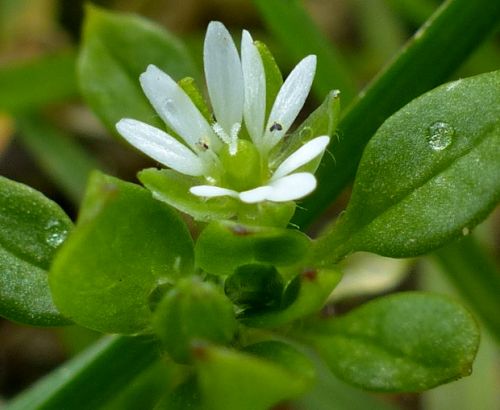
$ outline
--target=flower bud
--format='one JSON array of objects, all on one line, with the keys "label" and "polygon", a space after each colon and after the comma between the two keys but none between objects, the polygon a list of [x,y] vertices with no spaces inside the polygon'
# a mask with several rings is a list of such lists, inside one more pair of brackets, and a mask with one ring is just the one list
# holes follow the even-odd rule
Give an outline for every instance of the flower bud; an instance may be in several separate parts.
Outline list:
[{"label": "flower bud", "polygon": [[196,340],[206,340],[214,343],[225,344],[231,341],[237,329],[237,324],[231,302],[220,291],[215,285],[202,281],[198,278],[193,277],[181,280],[171,289],[167,293],[156,309],[153,324],[155,331],[162,341],[167,351],[176,362],[185,363],[190,361],[191,351],[191,343]]}]

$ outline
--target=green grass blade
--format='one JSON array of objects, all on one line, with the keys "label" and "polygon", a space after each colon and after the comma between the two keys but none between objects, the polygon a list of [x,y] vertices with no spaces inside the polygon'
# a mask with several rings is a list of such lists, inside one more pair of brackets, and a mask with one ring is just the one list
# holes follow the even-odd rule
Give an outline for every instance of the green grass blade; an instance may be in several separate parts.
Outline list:
[{"label": "green grass blade", "polygon": [[461,63],[492,31],[496,26],[500,17],[500,2],[487,0],[450,0],[445,2],[401,51],[392,62],[371,84],[346,113],[339,126],[340,139],[332,142],[330,149],[335,159],[326,155],[318,173],[319,188],[303,202],[302,207],[296,213],[294,222],[302,226],[310,224],[339,194],[353,179],[364,147],[376,130],[388,116],[415,97],[443,82],[459,67]]},{"label": "green grass blade", "polygon": [[254,0],[253,2],[271,33],[277,38],[292,62],[296,63],[302,58],[309,54],[316,54],[318,58],[318,64],[316,76],[313,86],[313,91],[319,100],[323,100],[327,93],[333,89],[341,89],[343,101],[350,101],[354,96],[356,90],[348,70],[342,62],[343,58],[339,55],[320,31],[304,8],[300,0]]},{"label": "green grass blade", "polygon": [[41,380],[8,404],[5,410],[26,410],[30,409],[45,410],[55,410],[66,409],[79,410],[100,408],[99,406],[116,395],[136,376],[152,364],[159,356],[159,350],[156,341],[149,337],[130,337],[110,336],[104,338]]}]

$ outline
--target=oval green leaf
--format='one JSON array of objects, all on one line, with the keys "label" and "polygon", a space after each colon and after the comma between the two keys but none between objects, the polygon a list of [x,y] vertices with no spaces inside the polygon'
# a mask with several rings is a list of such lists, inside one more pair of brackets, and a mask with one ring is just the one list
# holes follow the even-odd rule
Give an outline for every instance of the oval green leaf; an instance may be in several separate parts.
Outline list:
[{"label": "oval green leaf", "polygon": [[240,266],[253,263],[264,263],[279,266],[288,266],[298,263],[307,255],[310,245],[310,239],[300,231],[280,228],[244,225],[228,221],[213,222],[204,229],[197,240],[195,248],[196,262],[199,267],[210,273],[223,276],[230,275]]},{"label": "oval green leaf", "polygon": [[358,171],[351,199],[345,215],[341,218],[335,229],[318,243],[321,256],[333,261],[354,250],[364,250],[392,257],[408,257],[423,254],[439,247],[456,237],[465,235],[495,207],[500,197],[500,112],[500,70],[443,85],[414,100],[387,120],[377,132],[365,149]]},{"label": "oval green leaf", "polygon": [[53,304],[48,284],[47,271],[56,250],[72,228],[72,222],[60,207],[39,192],[25,185],[0,177],[0,315],[14,321],[35,326],[53,326],[66,325],[72,322],[64,318]]},{"label": "oval green leaf", "polygon": [[81,90],[88,103],[112,133],[116,133],[115,124],[121,119],[126,117],[144,121],[157,127],[165,128],[150,105],[140,87],[139,76],[150,64],[156,65],[174,78],[179,79],[187,75],[195,76],[196,72],[194,65],[182,43],[162,28],[138,16],[115,13],[88,5],[83,32],[83,45],[80,52],[77,68]]},{"label": "oval green leaf", "polygon": [[453,380],[469,375],[479,342],[479,332],[477,324],[471,315],[464,307],[445,297],[417,292],[406,292],[377,299],[362,306],[342,317],[320,320],[307,330],[305,336],[316,348],[334,373],[340,378],[349,383],[366,389],[379,391],[408,392],[422,391]]},{"label": "oval green leaf", "polygon": [[129,334],[147,330],[151,320],[150,299],[157,288],[182,276],[191,274],[193,269],[193,243],[186,226],[176,213],[166,205],[153,199],[148,191],[138,186],[96,172],[91,177],[76,227],[58,253],[49,275],[49,280],[55,303],[61,311],[80,325],[100,331]]}]

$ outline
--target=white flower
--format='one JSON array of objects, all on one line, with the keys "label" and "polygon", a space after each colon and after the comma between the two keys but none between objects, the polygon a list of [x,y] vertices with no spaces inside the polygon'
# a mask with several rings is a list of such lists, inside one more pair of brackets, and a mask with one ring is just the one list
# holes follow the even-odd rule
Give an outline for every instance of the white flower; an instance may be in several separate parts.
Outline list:
[{"label": "white flower", "polygon": [[[210,124],[183,90],[170,76],[151,64],[140,77],[140,83],[148,99],[167,126],[183,139],[184,144],[162,130],[133,119],[121,119],[116,126],[118,132],[131,144],[162,164],[180,173],[190,176],[204,178],[204,184],[191,187],[190,192],[197,196],[209,198],[223,196],[234,197],[248,204],[266,201],[282,202],[299,199],[313,191],[316,186],[316,178],[309,172],[293,172],[323,154],[329,142],[329,136],[319,136],[306,143],[286,159],[273,170],[269,166],[270,151],[280,142],[298,115],[310,90],[316,67],[316,57],[311,55],[303,59],[290,74],[282,86],[273,105],[266,123],[266,82],[264,68],[259,52],[248,32],[243,30],[241,49],[241,60],[233,40],[222,23],[210,22],[204,44],[204,66],[208,92],[216,121]],[[242,132],[243,123],[250,140],[239,137]]]}]

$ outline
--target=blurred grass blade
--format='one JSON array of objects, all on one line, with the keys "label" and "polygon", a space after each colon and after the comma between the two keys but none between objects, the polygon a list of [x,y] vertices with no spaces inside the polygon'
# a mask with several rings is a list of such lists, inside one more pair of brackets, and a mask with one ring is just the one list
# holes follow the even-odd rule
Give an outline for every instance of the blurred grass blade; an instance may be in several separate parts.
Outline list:
[{"label": "blurred grass blade", "polygon": [[323,100],[329,91],[333,89],[340,89],[342,93],[342,102],[351,101],[356,91],[353,81],[348,70],[342,62],[342,57],[337,53],[312,20],[302,5],[302,1],[294,0],[253,0],[268,28],[279,41],[280,45],[284,47],[291,61],[295,64],[302,58],[309,54],[316,54],[318,58],[318,67],[313,87],[313,91],[319,100]]},{"label": "blurred grass blade", "polygon": [[366,65],[379,67],[395,55],[406,40],[406,33],[402,22],[390,7],[385,3],[385,0],[373,0],[369,1],[361,0],[354,0],[352,3],[358,19],[360,22],[359,27],[362,44],[366,44],[366,49],[364,59]]},{"label": "blurred grass blade", "polygon": [[435,2],[432,0],[385,0],[386,3],[397,12],[402,17],[415,25],[419,25],[429,17],[432,13],[435,7]]},{"label": "blurred grass blade", "polygon": [[41,168],[60,188],[74,204],[78,204],[82,198],[88,175],[93,169],[102,169],[101,165],[73,140],[53,127],[37,115],[22,115],[17,118],[18,137],[35,158]]},{"label": "blurred grass blade", "polygon": [[435,252],[434,258],[441,267],[448,278],[459,291],[475,312],[483,321],[495,338],[500,344],[500,272],[494,262],[473,237],[467,237]]},{"label": "blurred grass blade", "polygon": [[11,112],[19,112],[33,109],[78,95],[78,89],[75,72],[75,53],[71,51],[65,51],[57,54],[39,57],[28,62],[0,68],[0,110]]},{"label": "blurred grass blade", "polygon": [[116,395],[125,386],[140,373],[151,365],[160,356],[156,341],[150,337],[129,337],[109,336],[102,339],[88,349],[41,380],[6,406],[5,410],[25,410],[29,409],[50,410],[70,409],[74,410],[95,409]]},{"label": "blurred grass blade", "polygon": [[500,15],[500,2],[487,0],[449,0],[429,19],[402,50],[393,62],[378,76],[344,116],[339,126],[340,140],[333,139],[330,149],[336,159],[326,156],[317,174],[320,188],[306,199],[296,213],[294,222],[302,226],[310,224],[339,194],[353,179],[364,147],[376,130],[389,115],[417,96],[443,82],[459,67],[461,63],[491,32],[497,26]]}]

